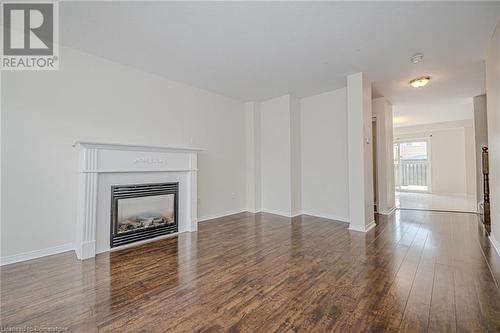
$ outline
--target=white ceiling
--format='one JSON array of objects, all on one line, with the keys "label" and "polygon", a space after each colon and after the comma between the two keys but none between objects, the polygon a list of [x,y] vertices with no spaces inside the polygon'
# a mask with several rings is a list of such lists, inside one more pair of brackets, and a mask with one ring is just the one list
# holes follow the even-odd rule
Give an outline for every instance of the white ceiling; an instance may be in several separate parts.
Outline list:
[{"label": "white ceiling", "polygon": [[[425,105],[439,101],[457,103],[484,92],[484,60],[487,44],[500,13],[500,2],[230,2],[62,2],[60,6],[60,35],[62,44],[71,47],[178,81],[243,100],[262,100],[290,93],[302,97],[342,87],[346,84],[346,75],[363,70],[373,82],[375,96],[385,95],[402,110],[405,106]],[[429,85],[421,90],[411,89],[408,85],[409,79],[424,74],[432,75],[433,79]],[[408,60],[417,51],[425,54],[423,63],[415,65]]]}]

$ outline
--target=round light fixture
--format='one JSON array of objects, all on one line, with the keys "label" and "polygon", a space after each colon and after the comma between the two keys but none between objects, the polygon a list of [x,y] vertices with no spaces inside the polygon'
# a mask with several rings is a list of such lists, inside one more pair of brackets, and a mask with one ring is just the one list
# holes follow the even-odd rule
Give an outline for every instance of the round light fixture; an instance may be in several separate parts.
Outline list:
[{"label": "round light fixture", "polygon": [[410,59],[411,63],[416,64],[422,62],[424,55],[421,53],[417,53],[413,55]]},{"label": "round light fixture", "polygon": [[419,88],[425,86],[430,81],[431,77],[429,76],[424,76],[422,77],[416,78],[410,81],[409,83],[412,87],[417,88]]}]

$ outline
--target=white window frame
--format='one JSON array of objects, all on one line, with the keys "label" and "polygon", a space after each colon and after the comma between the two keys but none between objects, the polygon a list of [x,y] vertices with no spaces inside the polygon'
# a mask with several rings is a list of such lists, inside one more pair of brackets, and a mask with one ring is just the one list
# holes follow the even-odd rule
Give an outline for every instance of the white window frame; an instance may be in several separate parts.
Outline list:
[{"label": "white window frame", "polygon": [[[433,186],[432,185],[433,181],[432,174],[432,135],[424,137],[419,136],[411,138],[394,138],[394,144],[406,143],[417,142],[426,142],[427,148],[428,173],[427,182],[427,190],[423,191],[407,190],[399,188],[399,189],[395,188],[396,191],[401,192],[424,193],[433,193],[432,190]],[[400,151],[398,148],[398,154]]]}]

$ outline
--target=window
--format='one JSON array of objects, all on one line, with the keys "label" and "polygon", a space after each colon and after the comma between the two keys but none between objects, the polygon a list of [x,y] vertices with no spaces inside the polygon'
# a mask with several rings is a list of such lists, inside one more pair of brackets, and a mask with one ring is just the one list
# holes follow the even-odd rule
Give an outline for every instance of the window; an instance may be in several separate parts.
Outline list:
[{"label": "window", "polygon": [[430,177],[430,166],[428,152],[428,140],[413,140],[411,141],[400,141],[394,143],[395,178],[396,190],[409,191],[429,191]]}]

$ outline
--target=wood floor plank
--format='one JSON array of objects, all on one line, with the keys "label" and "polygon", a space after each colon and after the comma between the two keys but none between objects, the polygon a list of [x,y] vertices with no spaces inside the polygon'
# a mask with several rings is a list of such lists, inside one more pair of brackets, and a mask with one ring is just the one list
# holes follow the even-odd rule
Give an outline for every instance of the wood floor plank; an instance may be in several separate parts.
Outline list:
[{"label": "wood floor plank", "polygon": [[454,270],[454,277],[455,301],[456,310],[457,330],[459,332],[488,332],[488,327],[487,318],[483,317],[480,308],[480,304],[477,298],[473,279],[461,270]]},{"label": "wood floor plank", "polygon": [[[431,261],[425,261],[423,253],[421,259],[418,265],[412,286],[405,309],[403,319],[399,329],[400,332],[422,332],[426,331],[428,327],[429,315],[434,278],[434,266]],[[426,244],[428,244],[428,238],[426,238]]]},{"label": "wood floor plank", "polygon": [[118,251],[100,254],[96,258],[79,262],[72,252],[0,267],[0,325],[2,329],[16,327],[60,327],[72,332],[126,332],[136,331],[159,332],[410,332],[500,332],[500,293],[498,289],[498,255],[492,251],[476,215],[418,211],[398,211],[391,217],[377,217],[377,227],[365,234],[348,230],[347,224],[305,215],[291,219],[275,215],[244,213],[200,223],[198,233],[186,234]]},{"label": "wood floor plank", "polygon": [[454,281],[453,269],[449,266],[440,264],[436,264],[435,271],[431,305],[429,315],[430,315],[429,322],[429,332],[456,332],[456,319],[455,304]]}]

